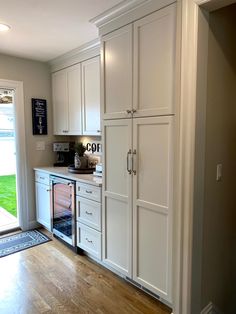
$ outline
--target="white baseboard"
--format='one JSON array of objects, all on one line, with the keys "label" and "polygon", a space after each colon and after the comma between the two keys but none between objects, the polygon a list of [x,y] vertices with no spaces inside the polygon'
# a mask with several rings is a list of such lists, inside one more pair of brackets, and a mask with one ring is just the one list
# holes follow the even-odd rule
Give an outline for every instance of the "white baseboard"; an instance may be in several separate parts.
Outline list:
[{"label": "white baseboard", "polygon": [[211,301],[201,312],[201,314],[223,314],[223,312],[218,309]]}]

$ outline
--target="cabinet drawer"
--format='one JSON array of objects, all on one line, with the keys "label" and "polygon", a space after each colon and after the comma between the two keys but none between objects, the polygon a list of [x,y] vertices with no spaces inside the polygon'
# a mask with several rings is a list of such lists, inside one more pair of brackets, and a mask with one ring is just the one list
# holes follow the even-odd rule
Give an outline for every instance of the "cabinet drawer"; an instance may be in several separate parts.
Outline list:
[{"label": "cabinet drawer", "polygon": [[87,225],[99,231],[101,231],[101,204],[97,202],[85,199],[81,197],[77,196],[76,199],[77,219],[78,221]]},{"label": "cabinet drawer", "polygon": [[42,172],[38,171],[35,171],[35,181],[41,183],[48,185],[49,185],[49,174],[47,173]]},{"label": "cabinet drawer", "polygon": [[101,233],[90,228],[83,224],[79,223],[77,225],[77,246],[81,248],[90,254],[97,258],[101,260]]},{"label": "cabinet drawer", "polygon": [[101,202],[101,188],[92,185],[80,183],[81,182],[76,182],[76,194],[83,197],[99,202]]}]

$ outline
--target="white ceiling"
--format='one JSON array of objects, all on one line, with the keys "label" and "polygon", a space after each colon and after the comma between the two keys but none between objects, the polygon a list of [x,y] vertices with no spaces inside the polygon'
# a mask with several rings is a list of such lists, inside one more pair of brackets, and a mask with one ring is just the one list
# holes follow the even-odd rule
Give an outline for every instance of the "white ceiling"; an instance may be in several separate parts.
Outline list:
[{"label": "white ceiling", "polygon": [[0,53],[12,55],[42,61],[48,61],[77,47],[98,37],[98,32],[96,27],[89,22],[90,19],[98,15],[108,9],[121,2],[121,0],[20,0],[0,0],[0,23],[5,23],[11,26],[11,31],[4,33],[0,33]]}]

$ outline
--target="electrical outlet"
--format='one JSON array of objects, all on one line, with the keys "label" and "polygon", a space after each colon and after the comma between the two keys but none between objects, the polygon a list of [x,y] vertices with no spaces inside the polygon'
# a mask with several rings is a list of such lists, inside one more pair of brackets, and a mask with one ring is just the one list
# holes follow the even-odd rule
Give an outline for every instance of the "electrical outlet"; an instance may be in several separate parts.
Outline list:
[{"label": "electrical outlet", "polygon": [[36,150],[39,151],[44,151],[45,149],[45,142],[43,141],[37,141],[36,144]]}]

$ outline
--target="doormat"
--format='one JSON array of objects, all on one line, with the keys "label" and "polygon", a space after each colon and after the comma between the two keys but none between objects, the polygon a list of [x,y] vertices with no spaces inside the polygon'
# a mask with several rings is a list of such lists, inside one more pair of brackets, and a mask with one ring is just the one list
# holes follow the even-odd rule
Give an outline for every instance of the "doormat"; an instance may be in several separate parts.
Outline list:
[{"label": "doormat", "polygon": [[52,240],[38,230],[31,230],[29,231],[21,232],[16,234],[0,238],[0,257],[2,257],[24,250],[50,241]]}]

